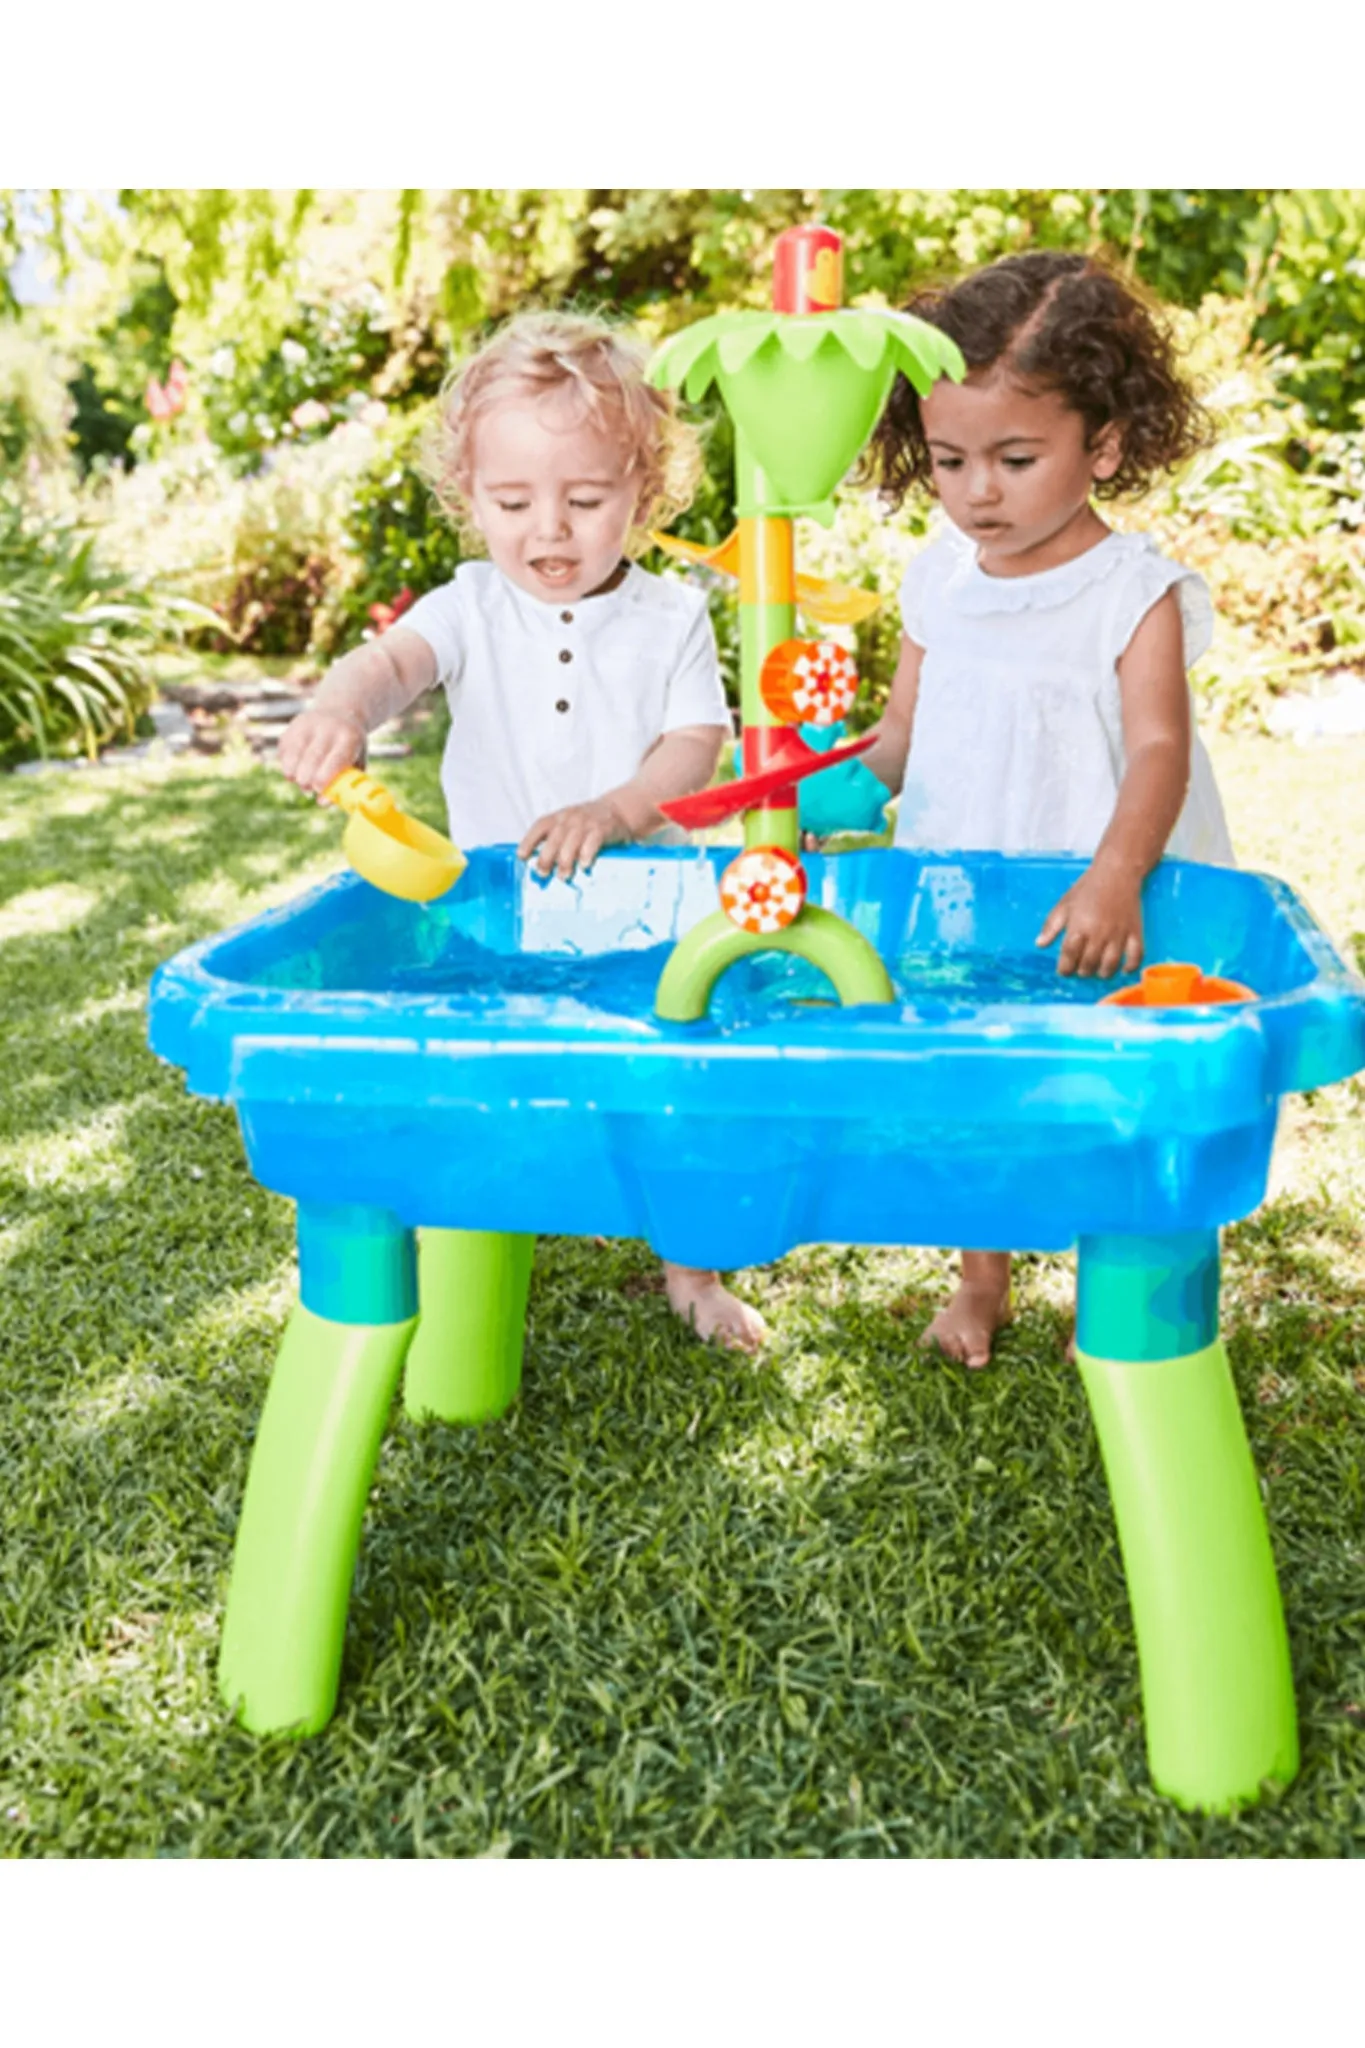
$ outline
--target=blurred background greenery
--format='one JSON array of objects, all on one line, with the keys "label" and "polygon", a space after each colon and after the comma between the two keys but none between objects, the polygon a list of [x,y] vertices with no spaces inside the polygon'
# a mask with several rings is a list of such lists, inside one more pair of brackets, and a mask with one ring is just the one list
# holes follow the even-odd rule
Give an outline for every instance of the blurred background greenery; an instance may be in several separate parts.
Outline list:
[{"label": "blurred background greenery", "polygon": [[[383,620],[383,608],[450,575],[461,551],[416,471],[416,450],[448,362],[511,311],[530,305],[604,305],[655,338],[718,308],[766,302],[771,242],[793,220],[823,218],[845,235],[847,298],[896,305],[925,283],[1031,245],[1092,249],[1139,278],[1168,306],[1219,428],[1218,445],[1121,516],[1209,577],[1219,613],[1218,640],[1194,678],[1207,717],[1228,727],[1260,726],[1274,697],[1322,672],[1365,664],[1365,192],[1342,190],[152,190],[0,192],[0,765],[37,753],[93,749],[134,728],[155,694],[155,653],[177,634],[206,658],[231,652],[320,664]],[[927,503],[887,520],[866,493],[847,485],[835,528],[802,533],[805,563],[893,595],[906,558],[927,525]],[[678,531],[714,542],[731,524],[726,422],[710,416],[707,484]],[[879,712],[899,631],[893,604],[858,631],[864,722]],[[730,593],[711,593],[723,659],[732,668],[736,634]]]}]

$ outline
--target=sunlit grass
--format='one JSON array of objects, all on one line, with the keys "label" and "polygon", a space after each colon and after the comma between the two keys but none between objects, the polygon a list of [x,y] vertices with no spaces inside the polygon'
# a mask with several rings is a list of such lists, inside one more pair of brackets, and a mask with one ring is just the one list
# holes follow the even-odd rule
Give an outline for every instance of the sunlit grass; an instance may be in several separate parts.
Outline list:
[{"label": "sunlit grass", "polygon": [[47,887],[24,891],[9,899],[0,910],[0,942],[23,937],[39,937],[69,930],[83,921],[98,899],[87,890],[68,884],[54,884]]},{"label": "sunlit grass", "polygon": [[[1292,1108],[1268,1207],[1226,1235],[1225,1326],[1281,1565],[1301,1707],[1305,1768],[1291,1791],[1252,1813],[1213,1821],[1182,1815],[1153,1793],[1146,1775],[1133,1640],[1108,1500],[1082,1392],[1064,1357],[1072,1279],[1066,1259],[1021,1261],[1018,1316],[992,1372],[967,1377],[922,1355],[917,1340],[952,1272],[941,1250],[815,1247],[738,1280],[775,1329],[763,1361],[728,1359],[695,1344],[669,1314],[645,1247],[548,1240],[538,1248],[522,1399],[503,1422],[471,1432],[392,1421],[367,1518],[336,1719],[309,1744],[254,1740],[226,1722],[212,1683],[222,1602],[249,1451],[292,1287],[292,1211],[251,1181],[231,1111],[194,1101],[145,1049],[145,987],[161,958],[340,864],[340,823],[237,754],[0,783],[0,1509],[0,1847],[16,1855],[811,1854],[1339,1854],[1365,1851],[1365,1486],[1365,1091],[1353,1082]],[[1364,753],[1216,742],[1240,854],[1301,886],[1344,948],[1365,932],[1365,822],[1358,817]],[[414,809],[441,820],[432,747],[383,771]]]}]

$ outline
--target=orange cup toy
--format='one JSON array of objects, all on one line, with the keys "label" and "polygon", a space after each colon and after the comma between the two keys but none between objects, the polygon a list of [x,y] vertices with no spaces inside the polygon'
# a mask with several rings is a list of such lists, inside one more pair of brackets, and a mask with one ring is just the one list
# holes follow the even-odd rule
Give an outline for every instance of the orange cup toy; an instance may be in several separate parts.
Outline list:
[{"label": "orange cup toy", "polygon": [[1144,968],[1138,984],[1101,998],[1102,1004],[1125,1007],[1173,1007],[1206,1005],[1256,1000],[1255,991],[1231,979],[1205,974],[1196,964],[1177,962],[1160,962]]}]

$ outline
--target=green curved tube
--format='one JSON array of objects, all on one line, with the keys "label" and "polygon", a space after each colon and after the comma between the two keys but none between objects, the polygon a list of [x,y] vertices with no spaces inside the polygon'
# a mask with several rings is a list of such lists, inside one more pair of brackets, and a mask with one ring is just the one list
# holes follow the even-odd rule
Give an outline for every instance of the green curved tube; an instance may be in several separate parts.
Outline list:
[{"label": "green curved tube", "polygon": [[755,953],[781,951],[803,957],[826,974],[844,1005],[894,1002],[894,988],[881,958],[867,939],[839,916],[807,903],[788,927],[770,935],[751,934],[737,927],[722,909],[708,915],[677,943],[661,975],[655,998],[656,1013],[667,1022],[694,1022],[705,1015],[714,985],[724,971],[738,959]]},{"label": "green curved tube", "polygon": [[415,1322],[360,1326],[327,1321],[299,1305],[286,1327],[253,1451],[234,1556],[219,1663],[219,1686],[224,1701],[254,1733],[315,1733],[329,1719],[336,1697],[350,1592],[364,1511],[376,1457]]},{"label": "green curved tube", "polygon": [[1110,1485],[1137,1637],[1151,1774],[1156,1787],[1182,1806],[1216,1811],[1256,1800],[1266,1779],[1288,1782],[1298,1769],[1298,1741],[1288,1641],[1261,1497],[1223,1344],[1219,1338],[1199,1351],[1169,1359],[1115,1361],[1077,1354]]},{"label": "green curved tube", "polygon": [[435,1418],[456,1423],[477,1423],[503,1414],[517,1394],[521,1377],[525,1316],[536,1239],[531,1235],[466,1230],[422,1229],[418,1251],[420,1320],[408,1354],[404,1382],[404,1410],[413,1419]]}]

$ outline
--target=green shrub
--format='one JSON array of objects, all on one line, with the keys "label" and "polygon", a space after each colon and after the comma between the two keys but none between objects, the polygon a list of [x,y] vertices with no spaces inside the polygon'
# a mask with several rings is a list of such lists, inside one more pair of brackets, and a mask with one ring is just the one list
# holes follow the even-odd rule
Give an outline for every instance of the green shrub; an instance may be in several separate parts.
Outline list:
[{"label": "green shrub", "polygon": [[1304,401],[1315,423],[1342,431],[1360,418],[1365,401],[1365,191],[1301,189],[1275,193],[1266,230],[1267,257],[1262,292],[1265,306],[1257,325],[1257,339],[1283,356],[1285,388]]},{"label": "green shrub", "polygon": [[160,260],[141,256],[132,263],[125,290],[104,321],[76,346],[80,361],[68,388],[73,406],[72,432],[76,459],[84,474],[101,465],[129,463],[138,452],[132,437],[148,420],[144,394],[149,377],[165,377],[173,351],[171,337],[178,303]]},{"label": "green shrub", "polygon": [[230,554],[215,592],[215,603],[233,647],[260,654],[302,654],[326,642],[328,605],[337,602],[355,574],[347,553],[347,521],[357,481],[372,468],[375,456],[375,433],[353,421],[313,446],[280,451],[267,471],[242,485],[230,543]]},{"label": "green shrub", "polygon": [[382,295],[373,286],[361,286],[326,303],[299,302],[287,333],[264,353],[249,351],[227,336],[195,370],[198,392],[210,436],[218,448],[240,466],[253,467],[268,450],[289,442],[316,442],[374,401],[370,386],[389,360],[392,343],[389,315]]},{"label": "green shrub", "polygon": [[115,466],[101,467],[83,488],[82,504],[101,531],[101,552],[143,578],[171,584],[209,606],[223,596],[225,572],[232,559],[234,530],[241,513],[245,489],[227,461],[206,438],[173,442],[155,457],[126,470]]},{"label": "green shrub", "polygon": [[376,436],[359,422],[350,422],[315,444],[278,450],[258,475],[243,479],[207,438],[175,445],[129,472],[106,473],[94,494],[106,553],[140,576],[172,583],[215,614],[213,622],[195,629],[213,647],[270,655],[305,655],[311,647],[324,603],[333,601],[355,572],[344,544],[344,521],[355,479],[374,461]]},{"label": "green shrub", "polygon": [[1326,667],[1359,660],[1365,649],[1365,553],[1358,530],[1365,508],[1365,434],[1322,430],[1295,389],[1297,370],[1291,358],[1254,341],[1255,303],[1208,297],[1194,314],[1179,315],[1178,325],[1219,430],[1216,443],[1123,516],[1123,522],[1151,532],[1168,551],[1207,577],[1217,620],[1213,650],[1194,674],[1195,691],[1225,724],[1261,724],[1270,698]]},{"label": "green shrub", "polygon": [[426,404],[394,419],[377,433],[373,454],[364,469],[353,479],[341,521],[340,546],[345,566],[334,582],[318,622],[315,645],[334,654],[351,645],[372,625],[371,606],[390,605],[406,590],[419,597],[451,577],[462,558],[461,541],[435,499],[420,467],[420,443],[431,421],[433,406]]},{"label": "green shrub", "polygon": [[70,465],[68,430],[71,409],[69,397],[51,345],[23,321],[0,321],[0,470],[21,479],[31,470],[49,471]]},{"label": "green shrub", "polygon": [[99,560],[94,537],[69,524],[37,519],[12,497],[0,493],[0,763],[82,747],[90,755],[119,732],[131,738],[138,718],[155,693],[150,659],[157,649],[178,636],[194,606]]}]

